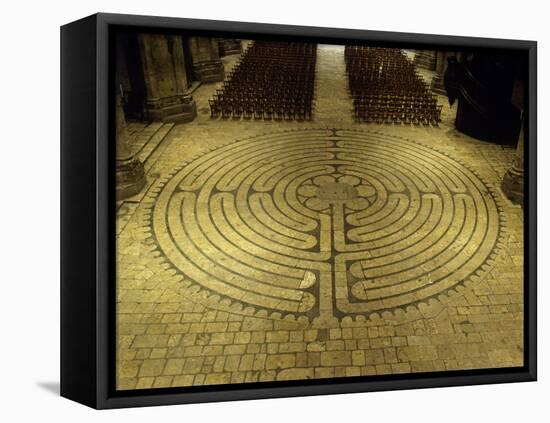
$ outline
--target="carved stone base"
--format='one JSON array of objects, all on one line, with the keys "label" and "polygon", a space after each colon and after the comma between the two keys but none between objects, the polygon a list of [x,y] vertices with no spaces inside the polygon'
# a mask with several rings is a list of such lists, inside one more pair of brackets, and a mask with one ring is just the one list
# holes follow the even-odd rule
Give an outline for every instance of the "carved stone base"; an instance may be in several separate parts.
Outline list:
[{"label": "carved stone base", "polygon": [[523,204],[524,196],[524,171],[515,167],[511,167],[504,176],[502,184],[502,189],[506,196],[513,202],[519,204]]},{"label": "carved stone base", "polygon": [[416,55],[414,60],[416,65],[425,69],[430,70],[435,70],[436,68],[436,57],[434,53],[435,52],[425,51],[421,51]]},{"label": "carved stone base", "polygon": [[225,74],[223,64],[220,59],[199,62],[193,65],[193,70],[196,77],[199,81],[206,82],[220,82],[224,80]]},{"label": "carved stone base", "polygon": [[431,88],[432,92],[443,95],[447,95],[446,90],[444,84],[444,79],[442,75],[436,74],[432,80],[431,84]]},{"label": "carved stone base", "polygon": [[196,104],[191,95],[176,96],[146,101],[146,113],[149,120],[166,122],[183,123],[192,121],[197,115]]},{"label": "carved stone base", "polygon": [[124,161],[117,161],[116,166],[116,200],[118,201],[135,195],[142,190],[146,183],[145,173],[143,164],[137,158],[132,158]]},{"label": "carved stone base", "polygon": [[219,48],[220,56],[224,56],[234,54],[240,54],[242,51],[242,45],[240,39],[220,39],[219,42]]}]

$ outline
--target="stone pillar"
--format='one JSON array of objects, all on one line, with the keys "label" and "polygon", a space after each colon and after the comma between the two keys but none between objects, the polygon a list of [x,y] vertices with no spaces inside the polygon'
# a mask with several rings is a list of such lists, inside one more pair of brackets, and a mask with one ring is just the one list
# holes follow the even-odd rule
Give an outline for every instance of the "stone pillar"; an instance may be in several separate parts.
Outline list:
[{"label": "stone pillar", "polygon": [[219,52],[220,56],[223,56],[235,54],[240,54],[242,51],[242,44],[240,39],[222,38],[218,40]]},{"label": "stone pillar", "polygon": [[219,56],[219,52],[218,39],[206,37],[190,37],[189,43],[191,54],[193,61],[193,71],[197,80],[204,82],[219,82],[224,80],[225,74],[223,64]]},{"label": "stone pillar", "polygon": [[417,53],[415,57],[415,64],[420,67],[424,68],[428,70],[435,70],[436,62],[436,52],[432,50],[417,50]]},{"label": "stone pillar", "polygon": [[514,203],[523,204],[524,194],[524,122],[522,122],[520,133],[516,150],[516,156],[512,167],[508,170],[504,176],[502,184],[502,189],[506,196]]},{"label": "stone pillar", "polygon": [[174,122],[178,123],[192,121],[197,116],[196,105],[191,95],[187,93],[187,80],[183,52],[182,37],[177,35],[145,34],[139,34],[138,38],[147,98],[145,106],[145,112],[148,119],[153,121]]},{"label": "stone pillar", "polygon": [[116,193],[116,200],[121,200],[136,194],[142,190],[146,182],[144,167],[140,160],[132,154],[129,144],[129,139],[124,112],[121,105],[120,97],[117,93],[116,100]]},{"label": "stone pillar", "polygon": [[447,58],[450,53],[443,51],[436,51],[436,66],[434,78],[432,79],[431,86],[431,90],[437,94],[446,95],[446,92],[444,84],[444,75],[447,68]]}]

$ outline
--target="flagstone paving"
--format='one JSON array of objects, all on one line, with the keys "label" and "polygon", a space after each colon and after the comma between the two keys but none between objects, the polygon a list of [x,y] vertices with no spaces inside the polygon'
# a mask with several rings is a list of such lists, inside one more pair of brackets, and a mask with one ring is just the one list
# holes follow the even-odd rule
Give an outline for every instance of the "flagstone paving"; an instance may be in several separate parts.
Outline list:
[{"label": "flagstone paving", "polygon": [[[343,47],[319,45],[313,121],[299,122],[212,120],[209,116],[208,101],[219,84],[204,84],[193,93],[199,114],[193,122],[169,128],[146,165],[148,181],[146,192],[120,205],[117,223],[117,389],[128,389],[394,374],[399,373],[523,366],[523,210],[509,202],[500,191],[500,181],[513,160],[514,150],[470,138],[454,130],[452,110],[444,103],[444,122],[438,127],[362,124],[353,122],[343,63]],[[133,124],[136,141],[159,129]],[[235,64],[237,56],[224,57],[226,70]]]}]

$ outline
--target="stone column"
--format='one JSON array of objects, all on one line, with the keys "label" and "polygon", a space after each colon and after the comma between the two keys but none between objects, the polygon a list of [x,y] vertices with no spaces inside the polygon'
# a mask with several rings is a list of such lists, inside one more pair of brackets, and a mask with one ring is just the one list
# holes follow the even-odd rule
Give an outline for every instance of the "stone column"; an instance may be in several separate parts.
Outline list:
[{"label": "stone column", "polygon": [[431,90],[437,94],[446,95],[446,91],[444,85],[444,75],[447,68],[447,58],[449,53],[445,51],[436,51],[436,66],[434,78],[432,79],[431,86]]},{"label": "stone column", "polygon": [[223,64],[219,56],[218,38],[200,37],[190,37],[189,43],[191,54],[193,61],[193,71],[197,80],[204,82],[219,82],[224,80],[225,74]]},{"label": "stone column", "polygon": [[183,52],[182,37],[177,35],[145,34],[139,34],[138,38],[147,98],[145,106],[146,115],[149,120],[178,123],[191,121],[197,116],[196,105],[191,95],[187,94],[187,80]]},{"label": "stone column", "polygon": [[242,44],[240,39],[221,38],[218,42],[219,48],[219,52],[220,56],[223,56],[235,54],[240,54],[242,51]]},{"label": "stone column", "polygon": [[508,170],[504,176],[502,184],[502,189],[506,196],[514,203],[523,204],[524,194],[524,122],[522,122],[522,126],[520,132],[516,152],[516,156],[512,167]]},{"label": "stone column", "polygon": [[415,57],[415,64],[420,67],[424,68],[428,70],[435,70],[436,60],[436,52],[432,50],[417,50],[417,53]]},{"label": "stone column", "polygon": [[116,100],[116,193],[116,199],[121,200],[136,194],[142,190],[146,182],[144,167],[140,160],[132,154],[129,144],[129,139],[124,112],[121,105],[120,97],[117,93]]}]

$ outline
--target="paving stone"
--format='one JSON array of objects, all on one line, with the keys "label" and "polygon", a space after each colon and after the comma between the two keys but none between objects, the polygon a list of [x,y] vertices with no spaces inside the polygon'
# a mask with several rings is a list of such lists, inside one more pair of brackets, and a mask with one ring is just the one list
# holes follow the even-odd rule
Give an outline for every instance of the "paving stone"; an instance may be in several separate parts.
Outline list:
[{"label": "paving stone", "polygon": [[162,374],[166,361],[165,359],[154,359],[150,360],[144,360],[140,368],[139,375],[140,377],[153,376],[159,376]]},{"label": "paving stone", "polygon": [[274,355],[268,355],[266,362],[266,369],[280,369],[292,367],[295,365],[296,358],[294,354],[276,354]]},{"label": "paving stone", "polygon": [[277,380],[300,380],[309,379],[313,378],[314,374],[314,368],[309,368],[301,369],[295,368],[297,369],[289,369],[283,370],[277,373]]},{"label": "paving stone", "polygon": [[343,366],[352,364],[351,357],[351,353],[348,351],[329,351],[321,353],[321,366]]},{"label": "paving stone", "polygon": [[231,374],[229,373],[213,373],[206,375],[205,384],[208,385],[215,385],[226,384],[230,383],[231,379]]},{"label": "paving stone", "polygon": [[182,372],[185,361],[185,359],[168,359],[166,362],[166,366],[165,366],[163,374],[166,375],[180,375]]}]

